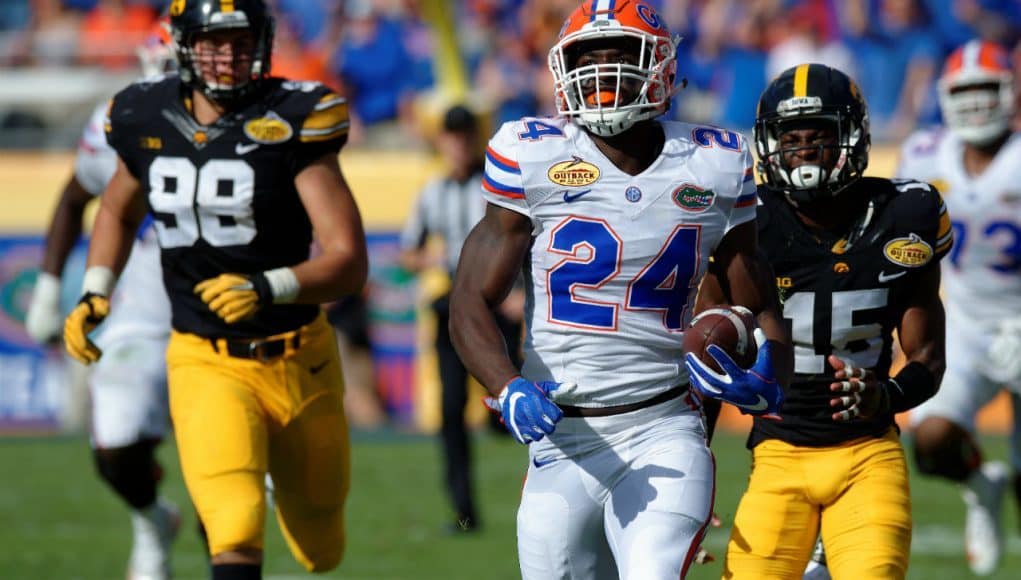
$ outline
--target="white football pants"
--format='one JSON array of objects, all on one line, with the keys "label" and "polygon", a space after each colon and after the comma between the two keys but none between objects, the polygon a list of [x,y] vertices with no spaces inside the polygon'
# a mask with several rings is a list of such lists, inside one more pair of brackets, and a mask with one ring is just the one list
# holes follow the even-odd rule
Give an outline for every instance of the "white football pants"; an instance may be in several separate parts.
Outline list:
[{"label": "white football pants", "polygon": [[690,408],[684,397],[633,412],[609,417],[563,418],[552,435],[530,446],[528,471],[517,516],[518,553],[522,576],[525,580],[580,579],[623,579],[646,580],[683,578],[700,544],[711,515],[715,486],[715,462],[706,442],[701,413]]}]

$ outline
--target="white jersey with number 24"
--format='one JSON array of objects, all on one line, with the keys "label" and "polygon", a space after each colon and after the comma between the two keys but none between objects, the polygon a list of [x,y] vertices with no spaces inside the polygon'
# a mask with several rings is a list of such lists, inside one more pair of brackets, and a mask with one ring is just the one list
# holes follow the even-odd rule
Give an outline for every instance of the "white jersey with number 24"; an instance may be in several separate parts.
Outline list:
[{"label": "white jersey with number 24", "polygon": [[528,118],[504,124],[487,147],[483,189],[487,201],[529,217],[533,227],[533,243],[526,270],[527,291],[524,378],[576,383],[577,390],[556,398],[557,403],[608,406],[640,402],[687,381],[682,349],[682,331],[690,319],[699,282],[707,270],[710,257],[728,230],[755,218],[756,202],[751,156],[745,139],[736,132],[678,122],[661,122],[667,138],[660,156],[638,176],[618,170],[583,129],[561,118]]}]

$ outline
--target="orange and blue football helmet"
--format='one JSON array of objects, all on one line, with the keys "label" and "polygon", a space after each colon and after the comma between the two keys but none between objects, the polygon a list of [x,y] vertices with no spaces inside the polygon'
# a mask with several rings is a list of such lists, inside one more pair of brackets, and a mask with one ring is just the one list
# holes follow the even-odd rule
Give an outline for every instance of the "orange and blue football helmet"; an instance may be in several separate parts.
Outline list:
[{"label": "orange and blue football helmet", "polygon": [[[672,36],[666,25],[654,9],[644,2],[633,0],[587,0],[570,15],[562,27],[558,41],[549,52],[548,64],[553,76],[557,111],[597,135],[610,136],[624,132],[639,121],[659,116],[667,110],[673,95],[676,76],[676,48],[680,38]],[[621,62],[598,63],[576,66],[581,55],[589,51],[609,47],[618,48],[632,53],[636,58]]]},{"label": "orange and blue football helmet", "polygon": [[947,59],[938,86],[941,110],[947,127],[964,141],[979,146],[988,144],[1005,135],[1010,129],[1015,107],[1014,100],[1014,80],[1007,52],[998,45],[987,41],[973,40],[958,48]]},{"label": "orange and blue football helmet", "polygon": [[136,54],[139,60],[143,77],[153,77],[176,70],[177,63],[170,33],[169,18],[164,17],[159,19],[153,26],[149,34],[141,45],[136,47]]}]

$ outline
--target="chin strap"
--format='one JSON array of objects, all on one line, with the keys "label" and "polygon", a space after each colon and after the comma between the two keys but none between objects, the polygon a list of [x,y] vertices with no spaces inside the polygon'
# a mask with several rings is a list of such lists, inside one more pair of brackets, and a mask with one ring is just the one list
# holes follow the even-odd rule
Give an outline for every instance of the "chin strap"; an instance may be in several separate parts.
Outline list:
[{"label": "chin strap", "polygon": [[686,89],[689,82],[687,78],[683,76],[680,81],[676,83],[671,91],[669,96],[667,100],[668,103],[683,90]]},{"label": "chin strap", "polygon": [[874,200],[870,199],[866,210],[863,216],[856,225],[852,227],[851,232],[846,239],[846,244],[843,246],[845,251],[850,249],[857,241],[861,239],[872,220],[875,212],[874,208],[875,204]]}]

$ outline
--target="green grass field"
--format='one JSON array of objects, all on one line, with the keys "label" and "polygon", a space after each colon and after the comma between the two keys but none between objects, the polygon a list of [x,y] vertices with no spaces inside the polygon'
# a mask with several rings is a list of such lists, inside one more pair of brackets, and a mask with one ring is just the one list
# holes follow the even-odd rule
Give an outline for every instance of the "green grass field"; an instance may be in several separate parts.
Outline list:
[{"label": "green grass field", "polygon": [[[391,435],[357,435],[353,447],[353,482],[348,504],[348,549],[343,565],[327,577],[363,579],[508,579],[517,577],[513,519],[525,464],[525,449],[508,440],[480,435],[476,449],[480,498],[485,527],[479,534],[451,537],[441,533],[441,525],[450,517],[440,482],[438,445],[432,438]],[[96,480],[84,438],[0,439],[0,580],[88,579],[109,580],[123,578],[131,531],[125,510]],[[909,578],[950,580],[971,577],[964,560],[962,540],[963,507],[956,489],[942,483],[915,477],[913,483],[915,530]],[[719,471],[717,507],[724,528],[712,530],[706,543],[711,551],[722,556],[737,500],[744,486],[748,468],[748,455],[739,436],[721,434],[714,443]],[[194,526],[195,516],[185,509],[185,524],[174,550],[177,578],[198,579],[209,577]],[[267,526],[266,578],[310,578],[293,562],[272,519]],[[1016,506],[1008,500],[1006,523],[1011,533],[1007,558],[996,578],[1017,578],[1021,567],[1021,547]],[[189,506],[172,446],[166,445],[162,453],[167,473],[164,493],[183,506]],[[720,561],[696,568],[688,578],[720,578]],[[1005,447],[1000,439],[987,440],[990,457],[1006,457]]]}]

